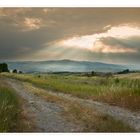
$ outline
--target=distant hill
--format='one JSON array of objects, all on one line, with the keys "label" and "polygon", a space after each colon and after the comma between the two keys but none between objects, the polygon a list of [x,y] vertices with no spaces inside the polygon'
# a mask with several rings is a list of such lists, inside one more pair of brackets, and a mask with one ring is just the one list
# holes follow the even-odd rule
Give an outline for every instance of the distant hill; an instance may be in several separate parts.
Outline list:
[{"label": "distant hill", "polygon": [[125,66],[112,64],[108,64],[99,62],[81,61],[65,60],[53,60],[49,61],[32,61],[14,62],[7,62],[9,67],[9,69],[17,69],[22,71],[25,72],[29,73],[34,72],[60,72],[64,71],[71,72],[88,72],[92,71],[105,72],[115,72],[126,69],[127,67]]}]

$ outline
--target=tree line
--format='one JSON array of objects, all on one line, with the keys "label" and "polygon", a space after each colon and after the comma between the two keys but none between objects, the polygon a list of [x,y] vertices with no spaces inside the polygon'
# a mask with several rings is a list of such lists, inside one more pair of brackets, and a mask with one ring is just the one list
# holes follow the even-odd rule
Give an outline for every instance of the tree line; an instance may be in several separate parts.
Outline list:
[{"label": "tree line", "polygon": [[[0,63],[0,73],[3,72],[10,72],[9,68],[8,70],[8,65],[5,63]],[[22,71],[17,71],[19,70],[15,69],[11,71],[13,72],[11,73],[22,73]]]}]

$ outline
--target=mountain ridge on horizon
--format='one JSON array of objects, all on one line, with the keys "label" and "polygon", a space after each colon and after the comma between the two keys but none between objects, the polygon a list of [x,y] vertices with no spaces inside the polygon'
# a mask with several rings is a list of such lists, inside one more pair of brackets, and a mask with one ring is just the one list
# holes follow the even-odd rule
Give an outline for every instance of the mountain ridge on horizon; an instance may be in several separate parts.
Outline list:
[{"label": "mountain ridge on horizon", "polygon": [[127,67],[122,65],[114,64],[105,63],[101,62],[81,61],[65,59],[61,60],[56,60],[38,61],[11,61],[13,62],[9,61],[5,61],[8,65],[10,70],[11,69],[17,69],[26,73],[43,72],[60,72],[64,71],[71,72],[88,72],[92,71],[103,72],[117,72],[122,70],[127,69]]},{"label": "mountain ridge on horizon", "polygon": [[73,62],[81,62],[96,63],[105,64],[118,65],[122,65],[123,67],[123,64],[116,63],[118,64],[104,62],[100,61],[96,61],[86,60],[82,60],[68,59],[57,59],[59,60],[55,59],[52,59],[48,60],[2,60],[4,61],[0,60],[0,63],[14,63],[18,62],[16,63],[22,62],[20,63],[27,62],[27,63],[30,62],[36,63],[41,62],[58,62],[62,61]]}]

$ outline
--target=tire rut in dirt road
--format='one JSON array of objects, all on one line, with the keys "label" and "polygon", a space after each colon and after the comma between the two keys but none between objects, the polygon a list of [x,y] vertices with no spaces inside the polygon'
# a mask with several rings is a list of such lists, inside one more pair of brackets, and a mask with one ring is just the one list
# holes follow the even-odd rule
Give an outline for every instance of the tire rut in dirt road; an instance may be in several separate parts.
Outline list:
[{"label": "tire rut in dirt road", "polygon": [[65,98],[69,100],[71,100],[81,104],[85,106],[87,106],[94,109],[92,110],[96,110],[95,109],[103,114],[105,114],[109,115],[113,117],[117,120],[119,120],[125,123],[126,124],[127,124],[136,130],[136,131],[140,132],[140,112],[131,112],[131,111],[121,107],[109,105],[110,104],[100,102],[87,99],[83,99],[76,97],[74,97],[69,94],[60,93],[51,91],[47,91],[48,94],[51,94]]},{"label": "tire rut in dirt road", "polygon": [[62,109],[58,104],[52,103],[46,101],[42,98],[30,92],[26,89],[24,87],[21,82],[16,82],[11,80],[7,80],[8,84],[12,86],[16,91],[18,95],[22,97],[22,98],[26,100],[26,105],[24,105],[24,110],[28,111],[27,112],[27,114],[30,118],[33,117],[34,119],[36,124],[34,125],[37,127],[37,131],[42,132],[81,132],[82,130],[81,126],[78,126],[72,123],[65,120],[61,115]]}]

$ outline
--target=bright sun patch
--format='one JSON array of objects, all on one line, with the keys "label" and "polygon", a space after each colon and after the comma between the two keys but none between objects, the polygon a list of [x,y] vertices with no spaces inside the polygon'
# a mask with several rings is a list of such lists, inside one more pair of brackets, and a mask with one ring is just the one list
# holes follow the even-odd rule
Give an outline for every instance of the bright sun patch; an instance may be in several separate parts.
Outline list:
[{"label": "bright sun patch", "polygon": [[132,48],[133,49],[127,48],[125,48],[120,46],[116,48],[115,47],[107,46],[103,44],[102,43],[102,48],[101,45],[97,45],[101,38],[106,37],[123,38],[127,38],[133,36],[140,36],[140,29],[135,27],[129,26],[123,26],[125,25],[121,26],[113,27],[106,32],[102,33],[89,35],[75,37],[69,38],[71,39],[64,40],[60,42],[59,43],[64,46],[72,47],[76,47],[86,49],[97,52],[110,53],[115,53],[120,52],[118,53],[132,52],[136,52],[136,50]]},{"label": "bright sun patch", "polygon": [[62,41],[61,43],[65,46],[69,46],[70,47],[75,46],[81,48],[91,49],[93,45],[93,43],[96,41],[97,37],[96,39],[95,35],[89,35],[85,36],[79,37],[74,37],[70,39]]}]

